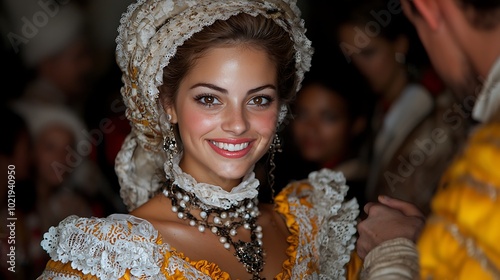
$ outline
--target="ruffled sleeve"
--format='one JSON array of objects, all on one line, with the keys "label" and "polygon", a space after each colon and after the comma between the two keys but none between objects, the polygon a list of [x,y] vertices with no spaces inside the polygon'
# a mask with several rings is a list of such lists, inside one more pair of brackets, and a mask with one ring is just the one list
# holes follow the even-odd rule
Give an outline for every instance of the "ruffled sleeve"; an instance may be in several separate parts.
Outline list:
[{"label": "ruffled sleeve", "polygon": [[345,279],[346,272],[345,267],[350,260],[351,254],[355,247],[356,235],[356,219],[359,214],[359,207],[356,199],[344,201],[348,188],[345,178],[341,172],[335,172],[328,169],[324,169],[309,174],[309,181],[313,187],[313,192],[311,197],[311,201],[318,216],[319,226],[318,236],[316,240],[320,256],[320,277],[323,279]]},{"label": "ruffled sleeve", "polygon": [[62,221],[57,227],[53,227],[44,235],[44,239],[41,244],[50,256],[51,260],[48,264],[46,269],[39,279],[72,279],[87,275],[86,279],[118,279],[127,274],[133,277],[158,278],[161,274],[161,269],[164,262],[165,246],[160,246],[161,240],[157,232],[149,222],[127,215],[113,215],[107,218],[80,218],[76,216],[71,216]]},{"label": "ruffled sleeve", "polygon": [[38,279],[44,280],[55,279],[105,279],[166,279],[170,280],[185,279],[230,279],[229,275],[223,271],[215,264],[205,261],[192,261],[163,241],[158,231],[147,221],[130,215],[116,214],[105,218],[82,218],[71,216],[62,221],[57,227],[52,227],[45,235],[41,245],[51,257],[44,272]]},{"label": "ruffled sleeve", "polygon": [[330,279],[346,279],[346,264],[350,261],[352,252],[354,248],[356,228],[356,219],[359,213],[358,205],[356,200],[344,201],[348,188],[345,184],[345,177],[340,173],[326,169],[311,173],[306,181],[295,182],[286,187],[275,199],[277,212],[283,215],[290,232],[288,240],[290,246],[287,252],[289,259],[284,263],[283,272],[278,279],[307,279],[311,278]]}]

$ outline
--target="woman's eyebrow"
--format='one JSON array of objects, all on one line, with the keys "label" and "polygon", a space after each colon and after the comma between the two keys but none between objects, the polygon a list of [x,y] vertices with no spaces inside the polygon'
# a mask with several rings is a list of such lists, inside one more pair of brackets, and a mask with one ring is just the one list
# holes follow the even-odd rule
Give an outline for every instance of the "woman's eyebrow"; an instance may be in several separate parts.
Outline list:
[{"label": "woman's eyebrow", "polygon": [[[228,92],[226,89],[219,87],[213,84],[207,83],[198,83],[189,88],[192,89],[193,89],[197,87],[205,87],[222,93],[227,94]],[[275,86],[271,84],[267,84],[267,85],[262,86],[252,89],[247,92],[247,94],[252,94],[263,90],[269,88],[276,90],[276,86]]]},{"label": "woman's eyebrow", "polygon": [[204,87],[209,88],[216,91],[227,94],[228,92],[227,90],[212,84],[206,83],[198,83],[189,88],[192,89],[193,89],[197,87]]},{"label": "woman's eyebrow", "polygon": [[261,86],[254,89],[249,90],[247,93],[248,94],[252,94],[268,88],[270,88],[274,90],[276,90],[276,87],[275,86],[271,84],[266,84],[268,85]]}]

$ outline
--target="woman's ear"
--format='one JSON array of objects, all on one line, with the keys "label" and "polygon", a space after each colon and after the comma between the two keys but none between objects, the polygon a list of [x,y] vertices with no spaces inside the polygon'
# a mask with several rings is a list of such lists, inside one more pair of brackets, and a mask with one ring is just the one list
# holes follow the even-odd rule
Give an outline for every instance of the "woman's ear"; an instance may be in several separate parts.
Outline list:
[{"label": "woman's ear", "polygon": [[394,49],[396,53],[400,53],[406,55],[408,54],[409,46],[409,42],[408,37],[404,35],[400,35],[394,42]]},{"label": "woman's ear", "polygon": [[172,105],[170,105],[164,106],[165,110],[165,111],[167,114],[167,115],[171,116],[170,121],[171,123],[175,123],[174,124],[178,122],[177,115],[175,108],[172,103]]},{"label": "woman's ear", "polygon": [[160,101],[163,109],[167,115],[167,116],[171,116],[170,117],[169,121],[172,123],[176,123],[178,122],[177,115],[174,104],[173,102],[169,102],[169,101],[163,98],[161,98]]}]

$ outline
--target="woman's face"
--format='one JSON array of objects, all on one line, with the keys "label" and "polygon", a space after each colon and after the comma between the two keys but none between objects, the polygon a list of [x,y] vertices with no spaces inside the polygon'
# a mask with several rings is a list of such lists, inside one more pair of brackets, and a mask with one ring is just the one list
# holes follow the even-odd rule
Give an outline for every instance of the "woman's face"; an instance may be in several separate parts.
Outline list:
[{"label": "woman's face", "polygon": [[53,187],[61,184],[63,179],[68,173],[61,174],[61,169],[55,168],[55,163],[59,163],[59,164],[67,167],[68,165],[67,160],[69,152],[69,148],[73,146],[75,140],[70,130],[65,127],[58,125],[50,125],[41,131],[35,142],[35,154],[36,166],[39,178],[43,182]]},{"label": "woman's face", "polygon": [[199,59],[180,83],[174,106],[167,107],[167,113],[172,115],[172,122],[177,123],[184,150],[180,165],[183,170],[194,177],[197,181],[218,185],[228,190],[240,182],[242,177],[253,168],[253,166],[268,150],[276,128],[279,103],[277,89],[276,66],[269,58],[266,52],[250,46],[223,46],[210,49]]},{"label": "woman's face", "polygon": [[333,160],[340,160],[345,154],[349,148],[348,142],[351,137],[350,124],[346,103],[343,98],[336,93],[318,84],[311,84],[301,89],[299,94],[295,103],[295,116],[293,124],[293,132],[295,141],[302,156],[307,160],[321,164],[325,164]]},{"label": "woman's face", "polygon": [[360,52],[352,54],[351,58],[354,64],[367,79],[374,92],[379,93],[383,93],[392,87],[391,85],[400,72],[405,70],[402,64],[396,61],[395,57],[397,52],[401,52],[405,53],[403,42],[391,42],[378,36],[372,37],[366,35],[368,41],[362,45],[356,45],[355,37],[360,35],[356,31],[356,25],[346,24],[341,26],[339,31],[340,41],[348,44],[357,48]]}]

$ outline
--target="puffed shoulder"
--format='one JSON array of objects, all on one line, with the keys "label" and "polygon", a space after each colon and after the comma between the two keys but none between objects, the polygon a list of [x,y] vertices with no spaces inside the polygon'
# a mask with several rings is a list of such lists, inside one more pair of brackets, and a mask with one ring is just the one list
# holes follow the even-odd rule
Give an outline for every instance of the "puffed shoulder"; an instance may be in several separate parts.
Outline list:
[{"label": "puffed shoulder", "polygon": [[169,249],[167,244],[162,244],[158,231],[147,221],[130,215],[117,214],[104,218],[82,218],[75,216],[71,216],[62,221],[57,227],[51,227],[45,235],[41,244],[50,256],[52,260],[64,263],[70,262],[72,268],[80,271],[85,274],[90,274],[102,279],[117,279],[124,275],[128,268],[131,275],[136,276],[156,276],[160,274],[160,270],[164,260],[164,252]]},{"label": "puffed shoulder", "polygon": [[[288,200],[295,198],[302,198],[307,197],[307,200],[315,210],[315,214],[320,218],[320,224],[323,219],[342,216],[345,221],[352,221],[356,219],[359,213],[359,207],[355,198],[349,201],[345,200],[349,188],[346,184],[346,180],[342,172],[333,171],[325,168],[318,171],[311,172],[306,180],[294,182],[289,185],[285,188],[283,193],[288,197]],[[346,212],[352,214],[346,216]]]},{"label": "puffed shoulder", "polygon": [[[303,227],[302,232],[306,233],[317,228],[317,234],[315,239],[314,245],[319,251],[321,257],[319,265],[320,274],[320,278],[325,279],[345,279],[345,266],[350,260],[351,254],[355,247],[356,219],[359,214],[359,207],[357,201],[353,199],[346,202],[345,197],[349,188],[346,184],[345,176],[340,172],[336,172],[328,169],[322,169],[322,170],[310,173],[307,180],[295,182],[289,185],[281,192],[276,201],[281,204],[290,206],[290,212],[294,213],[298,221],[302,221],[309,220],[317,226],[303,226],[301,222],[298,223],[299,227]],[[298,205],[298,207],[292,207],[292,205]]]}]

